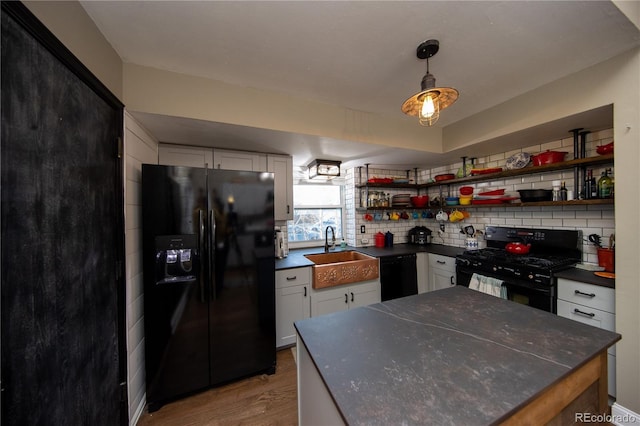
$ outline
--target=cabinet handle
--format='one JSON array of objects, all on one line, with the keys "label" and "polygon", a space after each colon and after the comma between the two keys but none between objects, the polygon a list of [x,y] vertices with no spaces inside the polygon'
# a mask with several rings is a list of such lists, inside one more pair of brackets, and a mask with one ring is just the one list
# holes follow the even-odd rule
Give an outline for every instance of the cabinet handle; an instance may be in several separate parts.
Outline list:
[{"label": "cabinet handle", "polygon": [[304,297],[307,297],[307,288],[308,287],[304,286]]},{"label": "cabinet handle", "polygon": [[351,302],[354,302],[354,294],[355,293],[351,292]]},{"label": "cabinet handle", "polygon": [[348,304],[348,294],[345,293],[345,304]]},{"label": "cabinet handle", "polygon": [[290,214],[290,205],[287,205],[287,214]]},{"label": "cabinet handle", "polygon": [[578,310],[580,309],[574,308],[574,312],[577,314],[578,314],[592,318],[596,315],[593,313],[588,313]]},{"label": "cabinet handle", "polygon": [[437,260],[436,262],[440,264],[444,264],[442,265],[446,264],[446,261]]},{"label": "cabinet handle", "polygon": [[454,276],[450,276],[450,281],[451,285],[455,285],[454,280]]},{"label": "cabinet handle", "polygon": [[291,277],[286,277],[287,282],[288,281],[292,281],[297,279],[297,276],[293,276]]},{"label": "cabinet handle", "polygon": [[573,292],[577,295],[586,296],[592,298],[596,296],[594,293],[585,293],[578,290],[576,290]]}]

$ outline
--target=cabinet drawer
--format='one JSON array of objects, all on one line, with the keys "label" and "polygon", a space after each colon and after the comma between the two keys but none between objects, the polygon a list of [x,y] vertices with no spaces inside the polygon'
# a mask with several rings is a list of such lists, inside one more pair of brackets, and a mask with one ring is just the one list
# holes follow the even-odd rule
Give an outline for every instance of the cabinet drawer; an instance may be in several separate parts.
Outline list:
[{"label": "cabinet drawer", "polygon": [[429,256],[429,268],[438,268],[453,272],[455,272],[455,258],[447,256],[430,253]]},{"label": "cabinet drawer", "polygon": [[578,304],[610,313],[615,313],[615,297],[613,289],[575,281],[560,278],[558,281],[558,298],[569,302]]},{"label": "cabinet drawer", "polygon": [[286,287],[306,284],[310,284],[311,278],[311,267],[303,267],[301,268],[296,268],[280,270],[276,271],[276,288],[281,288]]},{"label": "cabinet drawer", "polygon": [[[615,332],[615,315],[608,312],[573,303],[570,303],[559,299],[557,302],[557,315],[563,317],[567,318],[602,329]],[[608,349],[608,353],[615,356],[615,345]]]}]

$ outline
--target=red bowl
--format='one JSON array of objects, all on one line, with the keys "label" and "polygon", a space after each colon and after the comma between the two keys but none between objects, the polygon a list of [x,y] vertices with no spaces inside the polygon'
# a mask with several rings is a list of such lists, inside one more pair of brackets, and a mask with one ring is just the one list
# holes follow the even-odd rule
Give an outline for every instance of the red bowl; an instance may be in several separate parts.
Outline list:
[{"label": "red bowl", "polygon": [[605,155],[613,153],[614,149],[614,143],[612,142],[606,145],[598,146],[597,145],[596,152],[601,155]]},{"label": "red bowl", "polygon": [[411,196],[410,199],[411,202],[414,207],[421,208],[425,206],[428,202],[429,200],[429,196],[425,195],[421,195],[423,196]]},{"label": "red bowl", "polygon": [[465,196],[472,195],[474,190],[474,188],[470,186],[464,186],[459,189],[460,194]]}]

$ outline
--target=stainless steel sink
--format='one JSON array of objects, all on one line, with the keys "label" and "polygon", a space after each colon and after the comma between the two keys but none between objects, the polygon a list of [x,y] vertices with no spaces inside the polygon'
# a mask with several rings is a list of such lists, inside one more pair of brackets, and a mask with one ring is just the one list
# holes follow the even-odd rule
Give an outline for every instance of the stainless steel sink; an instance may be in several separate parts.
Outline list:
[{"label": "stainless steel sink", "polygon": [[379,274],[378,259],[374,257],[355,251],[346,251],[342,252],[332,252],[304,255],[315,264],[312,267],[313,282],[312,286],[317,289],[370,280],[378,278]]}]

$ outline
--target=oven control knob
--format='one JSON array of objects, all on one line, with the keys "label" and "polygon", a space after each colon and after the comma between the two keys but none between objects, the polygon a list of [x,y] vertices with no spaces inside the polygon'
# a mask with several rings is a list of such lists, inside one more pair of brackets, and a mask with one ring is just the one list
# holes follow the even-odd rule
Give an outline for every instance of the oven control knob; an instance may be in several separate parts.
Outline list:
[{"label": "oven control knob", "polygon": [[495,273],[498,269],[498,268],[494,266],[493,268],[492,268]]},{"label": "oven control knob", "polygon": [[529,274],[528,277],[529,279],[533,279],[534,277],[534,275],[533,274]]}]

